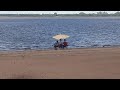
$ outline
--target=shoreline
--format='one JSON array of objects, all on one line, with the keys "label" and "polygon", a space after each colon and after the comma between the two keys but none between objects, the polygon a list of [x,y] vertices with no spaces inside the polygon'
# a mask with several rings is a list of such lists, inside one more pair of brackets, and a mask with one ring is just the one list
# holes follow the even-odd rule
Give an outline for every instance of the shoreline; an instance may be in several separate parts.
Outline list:
[{"label": "shoreline", "polygon": [[120,48],[120,45],[112,46],[107,45],[109,46],[99,47],[85,47],[73,48],[69,48],[69,47],[66,49],[60,49],[56,50],[53,48],[39,49],[28,49],[14,50],[0,50],[0,53],[5,52],[21,52],[34,51],[48,51],[52,50],[53,51],[57,51],[62,50],[60,51],[65,50],[75,50],[80,49],[78,50],[85,49],[98,49],[96,48],[100,49],[99,48],[105,49],[103,48]]},{"label": "shoreline", "polygon": [[108,17],[104,16],[105,17],[100,16],[96,17],[92,16],[50,16],[52,17],[48,16],[0,16],[0,20],[11,19],[11,20],[14,19],[120,19],[120,16],[115,16],[117,17],[113,16],[106,16]]}]

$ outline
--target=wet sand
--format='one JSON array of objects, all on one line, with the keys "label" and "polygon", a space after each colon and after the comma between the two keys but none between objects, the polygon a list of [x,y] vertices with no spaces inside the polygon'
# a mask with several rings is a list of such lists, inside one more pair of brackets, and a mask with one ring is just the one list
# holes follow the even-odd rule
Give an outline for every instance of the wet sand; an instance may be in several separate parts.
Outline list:
[{"label": "wet sand", "polygon": [[120,77],[120,48],[118,47],[116,48],[100,48],[82,49],[78,49],[58,50],[29,50],[25,51],[7,52],[0,52],[0,79],[119,79]]}]

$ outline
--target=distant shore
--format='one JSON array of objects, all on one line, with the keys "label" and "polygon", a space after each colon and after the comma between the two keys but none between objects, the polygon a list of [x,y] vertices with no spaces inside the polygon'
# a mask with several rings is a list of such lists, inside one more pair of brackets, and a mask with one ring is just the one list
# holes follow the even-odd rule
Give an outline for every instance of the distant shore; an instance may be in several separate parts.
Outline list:
[{"label": "distant shore", "polygon": [[0,16],[0,20],[4,19],[2,20],[7,19],[120,19],[120,17],[110,16],[105,17],[104,15],[104,17],[100,16],[102,17],[98,16],[97,17],[91,16]]}]

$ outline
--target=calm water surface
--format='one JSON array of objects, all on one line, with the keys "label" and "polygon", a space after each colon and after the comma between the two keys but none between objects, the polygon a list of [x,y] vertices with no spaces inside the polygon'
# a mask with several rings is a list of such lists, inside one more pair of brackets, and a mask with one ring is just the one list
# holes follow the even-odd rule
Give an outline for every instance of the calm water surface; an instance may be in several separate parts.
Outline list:
[{"label": "calm water surface", "polygon": [[0,20],[0,50],[17,50],[34,49],[38,49],[36,50],[43,49],[49,49],[54,47],[52,46],[56,40],[51,37],[57,34],[66,34],[70,36],[71,37],[66,40],[69,42],[69,48],[83,48],[94,47],[113,46],[119,46],[120,44],[120,19],[87,19],[83,18],[85,19],[6,19]]}]

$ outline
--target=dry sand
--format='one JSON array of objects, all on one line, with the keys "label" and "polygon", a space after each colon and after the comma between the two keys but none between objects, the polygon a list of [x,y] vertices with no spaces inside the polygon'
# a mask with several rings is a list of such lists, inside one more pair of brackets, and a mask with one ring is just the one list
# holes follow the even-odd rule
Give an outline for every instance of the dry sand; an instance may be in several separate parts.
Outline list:
[{"label": "dry sand", "polygon": [[43,50],[45,51],[37,50],[18,51],[14,52],[0,52],[0,79],[120,79],[120,48],[118,47],[114,48],[100,48],[82,49],[78,49],[58,50]]}]

